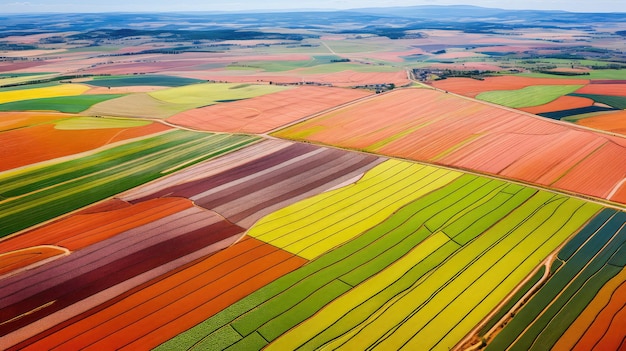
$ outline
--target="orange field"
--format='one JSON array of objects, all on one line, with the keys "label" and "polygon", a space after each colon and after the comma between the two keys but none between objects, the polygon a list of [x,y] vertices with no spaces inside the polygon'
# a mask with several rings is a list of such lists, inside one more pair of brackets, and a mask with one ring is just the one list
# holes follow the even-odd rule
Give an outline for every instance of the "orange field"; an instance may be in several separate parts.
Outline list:
[{"label": "orange field", "polygon": [[0,255],[0,276],[19,269],[27,267],[34,264],[56,256],[62,255],[67,252],[63,249],[51,246],[37,246],[9,252]]},{"label": "orange field", "polygon": [[186,199],[178,198],[159,198],[121,208],[93,213],[78,213],[55,222],[0,242],[0,254],[39,245],[58,245],[74,251],[113,236],[130,229],[138,227],[181,211],[185,209],[193,207],[192,202]]},{"label": "orange field", "polygon": [[589,80],[579,79],[562,79],[540,78],[534,78],[515,76],[498,76],[496,77],[488,77],[483,80],[479,80],[468,78],[450,78],[433,82],[434,87],[470,97],[474,97],[483,92],[499,90],[515,90],[530,86],[541,85],[584,85],[589,83]]},{"label": "orange field", "polygon": [[549,103],[542,105],[530,107],[520,108],[520,110],[531,113],[536,114],[580,108],[591,106],[595,103],[592,99],[580,97],[570,96],[562,96]]},{"label": "orange field", "polygon": [[94,311],[89,311],[40,335],[35,342],[22,349],[29,350],[51,349],[57,347],[68,349],[118,349],[131,350],[152,348],[190,328],[261,287],[306,263],[304,259],[252,238],[247,237],[228,250],[224,250],[196,263],[182,268],[162,278],[145,284],[116,298]]},{"label": "orange field", "polygon": [[576,123],[580,125],[588,127],[612,132],[626,135],[626,111],[618,111],[615,112],[599,114],[596,116],[586,118],[578,120]]},{"label": "orange field", "polygon": [[626,96],[626,84],[589,84],[576,91],[576,93],[585,94],[611,95],[612,96]]},{"label": "orange field", "polygon": [[183,112],[167,119],[171,123],[202,130],[227,132],[264,133],[312,114],[370,95],[371,93],[361,90],[320,87],[308,86],[284,91],[240,101],[220,104]]},{"label": "orange field", "polygon": [[14,129],[21,128],[33,125],[41,124],[63,119],[75,117],[74,115],[59,113],[31,112],[0,112],[0,131],[4,131]]},{"label": "orange field", "polygon": [[[130,128],[116,128],[85,130],[60,130],[55,128],[54,124],[50,123],[25,128],[12,130],[2,133],[3,146],[0,150],[0,158],[2,162],[0,166],[0,171],[16,168],[40,162],[91,150],[114,142],[152,134],[170,129],[159,123],[153,123],[145,126]],[[37,149],[31,146],[37,144]]]},{"label": "orange field", "polygon": [[596,317],[585,333],[575,346],[573,350],[579,351],[588,350],[622,350],[624,346],[624,340],[626,337],[626,329],[624,323],[626,320],[626,282],[623,282],[613,293],[609,302]]},{"label": "orange field", "polygon": [[[275,133],[279,137],[317,142],[417,160],[431,161],[441,164],[490,174],[494,174],[606,199],[626,175],[626,139],[600,134],[568,125],[558,124],[548,120],[426,89],[404,89],[394,91],[326,114]],[[622,192],[618,192],[610,200],[626,203],[626,198]]]}]

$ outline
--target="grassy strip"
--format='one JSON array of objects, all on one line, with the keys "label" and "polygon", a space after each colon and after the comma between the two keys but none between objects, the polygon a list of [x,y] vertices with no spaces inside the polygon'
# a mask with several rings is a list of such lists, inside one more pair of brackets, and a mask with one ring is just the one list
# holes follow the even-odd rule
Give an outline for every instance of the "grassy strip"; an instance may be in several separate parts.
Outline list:
[{"label": "grassy strip", "polygon": [[531,86],[516,90],[506,90],[485,92],[477,95],[477,99],[513,108],[518,108],[536,106],[546,104],[562,96],[572,93],[583,86],[577,85],[543,85],[541,86]]},{"label": "grassy strip", "polygon": [[99,129],[122,128],[131,128],[143,126],[153,123],[152,121],[133,119],[105,118],[83,117],[76,118],[72,118],[61,120],[55,123],[55,129],[62,130],[84,130]]},{"label": "grassy strip", "polygon": [[105,101],[121,97],[124,94],[95,94],[91,95],[83,95],[55,97],[30,99],[0,104],[0,111],[57,111],[67,113],[77,113],[85,111],[93,105]]},{"label": "grassy strip", "polygon": [[[616,239],[606,249],[602,250],[603,246],[615,236],[616,231],[626,220],[626,213],[619,212],[609,220],[607,224],[596,232],[587,242],[566,261],[530,301],[524,307],[516,316],[496,337],[488,346],[487,350],[499,350],[508,348],[515,342],[514,348],[528,350],[536,340],[539,334],[561,309],[571,296],[575,294],[589,277],[602,268],[610,258],[619,248],[626,239],[626,231],[622,230]],[[585,269],[585,266],[599,251],[600,253]],[[556,333],[560,336],[565,329]],[[586,229],[580,232],[586,235]],[[566,290],[566,287],[571,281],[572,283]],[[562,326],[567,329],[569,324]],[[524,335],[515,341],[521,334]]]},{"label": "grassy strip", "polygon": [[[194,158],[197,163],[243,146],[256,139],[245,136],[226,136],[177,131],[146,139],[146,143],[138,141],[100,152],[87,157],[59,163],[44,167],[33,167],[32,172],[25,170],[11,176],[3,176],[2,183],[13,189],[7,194],[2,195],[8,198],[0,202],[0,237],[4,236],[50,219],[168,174],[165,170],[173,163]],[[34,180],[28,177],[32,174],[36,175]],[[100,163],[101,158],[107,162]]]}]

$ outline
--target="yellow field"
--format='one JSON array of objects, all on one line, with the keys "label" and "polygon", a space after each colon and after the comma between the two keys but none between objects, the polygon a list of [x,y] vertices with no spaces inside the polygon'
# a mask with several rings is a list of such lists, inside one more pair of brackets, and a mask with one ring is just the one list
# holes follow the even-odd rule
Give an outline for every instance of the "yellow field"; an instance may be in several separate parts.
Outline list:
[{"label": "yellow field", "polygon": [[266,85],[240,84],[224,83],[207,83],[205,84],[195,84],[152,92],[149,95],[159,100],[170,103],[179,104],[189,104],[199,106],[214,104],[221,101],[237,100],[249,98],[282,91],[291,88],[286,86]]},{"label": "yellow field", "polygon": [[8,91],[0,92],[0,103],[4,103],[41,98],[68,96],[80,95],[90,89],[90,87],[79,84],[63,84],[55,86],[30,89]]},{"label": "yellow field", "polygon": [[[332,322],[340,319],[345,315],[375,295],[382,289],[392,284],[399,279],[412,267],[418,264],[428,256],[445,244],[450,242],[450,238],[442,232],[438,232],[422,242],[406,255],[378,274],[336,299],[312,317],[283,335],[270,344],[266,350],[282,350],[295,349],[301,346],[303,340],[311,339],[326,329]],[[349,337],[357,331],[353,330],[342,337]],[[364,344],[356,346],[365,350],[369,345]]]},{"label": "yellow field", "polygon": [[356,183],[306,200],[285,208],[270,215],[261,220],[249,231],[249,235],[307,259],[312,259],[329,250],[352,239],[366,230],[382,222],[403,206],[420,197],[451,182],[462,175],[461,173],[438,168],[394,160],[389,160],[374,168]]}]

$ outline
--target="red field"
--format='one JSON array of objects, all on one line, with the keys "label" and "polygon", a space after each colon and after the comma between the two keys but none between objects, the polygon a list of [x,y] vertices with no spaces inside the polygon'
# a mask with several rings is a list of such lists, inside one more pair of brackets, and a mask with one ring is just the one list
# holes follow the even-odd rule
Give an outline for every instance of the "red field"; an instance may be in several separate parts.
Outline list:
[{"label": "red field", "polygon": [[434,87],[470,97],[474,97],[483,92],[499,90],[515,90],[530,86],[541,85],[584,85],[589,83],[589,80],[579,79],[562,79],[540,78],[533,78],[514,76],[499,76],[497,77],[488,77],[483,80],[479,80],[468,78],[450,78],[433,82]]},{"label": "red field", "polygon": [[626,111],[619,111],[615,112],[612,112],[578,120],[576,123],[580,125],[601,130],[603,130],[621,134],[626,135]]},{"label": "red field", "polygon": [[576,91],[576,93],[585,94],[611,95],[612,96],[626,96],[626,84],[589,84]]},{"label": "red field", "polygon": [[180,198],[159,198],[133,205],[123,202],[126,206],[117,208],[108,208],[101,206],[97,208],[88,208],[81,212],[55,222],[0,242],[0,254],[35,246],[44,245],[58,245],[73,251],[80,249],[114,236],[125,231],[141,226],[184,210],[193,207],[191,201]]},{"label": "red field", "polygon": [[0,254],[0,276],[4,275],[10,272],[18,270],[53,257],[62,255],[66,253],[66,251],[60,248],[51,246],[38,246],[23,249],[16,251]]},{"label": "red field", "polygon": [[301,87],[241,101],[219,104],[180,113],[168,119],[171,123],[202,130],[225,132],[263,133],[324,110],[370,95],[371,93],[361,90],[320,87]]},{"label": "red field", "polygon": [[[275,133],[276,136],[305,140],[418,160],[430,161],[450,166],[509,177],[524,181],[603,198],[607,198],[626,173],[626,140],[568,126],[493,106],[426,89],[404,89],[370,99],[324,115]],[[614,201],[626,203],[626,198],[620,193],[610,198]]]},{"label": "red field", "polygon": [[19,344],[14,348],[33,350],[50,349],[57,347],[68,349],[124,349],[131,350],[152,348],[201,322],[252,292],[281,276],[303,265],[306,260],[254,239],[248,237],[229,249],[182,268],[162,278],[156,279],[126,293],[95,309],[90,310]]},{"label": "red field", "polygon": [[74,317],[157,278],[226,247],[241,237],[243,229],[226,221],[216,213],[192,207],[174,214],[134,228],[74,252],[70,255],[41,266],[4,279],[4,284],[0,288],[0,298],[3,303],[3,318],[6,322],[0,325],[0,332],[3,336],[0,346],[4,349]]},{"label": "red field", "polygon": [[569,96],[562,96],[551,102],[543,105],[536,106],[530,107],[520,108],[520,110],[531,113],[536,114],[579,108],[592,106],[595,102],[591,99],[581,97]]},{"label": "red field", "polygon": [[[153,123],[145,126],[130,128],[116,128],[85,130],[58,130],[52,123],[37,125],[31,127],[7,131],[2,133],[3,146],[0,150],[0,158],[2,162],[0,166],[0,171],[7,170],[78,153],[91,150],[118,141],[148,135],[170,129],[168,127],[159,123]],[[37,149],[31,146],[37,144]]]}]

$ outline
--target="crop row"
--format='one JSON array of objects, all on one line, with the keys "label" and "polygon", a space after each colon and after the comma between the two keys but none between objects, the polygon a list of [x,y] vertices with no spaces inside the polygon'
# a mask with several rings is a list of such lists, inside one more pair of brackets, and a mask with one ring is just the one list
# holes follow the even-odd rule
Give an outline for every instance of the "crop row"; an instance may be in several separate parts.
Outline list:
[{"label": "crop row", "polygon": [[276,210],[306,198],[323,192],[361,175],[384,160],[373,155],[353,154],[340,150],[324,148],[303,144],[294,144],[282,141],[266,141],[211,162],[194,167],[150,185],[151,191],[140,189],[131,191],[123,197],[133,202],[165,196],[183,197],[193,200],[196,205],[215,211],[238,225],[247,228],[264,216]]},{"label": "crop row", "polygon": [[[313,260],[299,269],[267,285],[195,327],[162,345],[159,349],[187,349],[192,348],[223,349],[228,347],[260,349],[270,342],[270,349],[316,348],[323,346],[395,348],[416,343],[422,348],[453,346],[494,307],[550,252],[597,211],[598,206],[486,178],[463,175],[445,186],[422,194],[382,220],[369,222],[370,229],[354,226],[338,226],[325,234],[331,238],[339,229],[344,239],[331,242],[336,248],[312,254]],[[388,178],[401,177],[401,168],[388,161],[371,171],[355,185],[317,196],[277,212],[261,221],[249,231],[259,239],[274,243],[278,240],[288,249],[301,239],[326,231],[318,225],[321,220],[345,208],[352,189],[367,181],[371,190],[362,189],[376,199],[377,178],[385,174]],[[325,239],[321,236],[311,241],[316,245]],[[333,211],[325,212],[322,205],[333,206]],[[355,216],[353,212],[343,212],[343,217]],[[422,183],[429,183],[428,178],[423,176]]]},{"label": "crop row", "polygon": [[[275,136],[321,143],[373,152],[378,154],[396,156],[421,161],[427,161],[463,169],[469,169],[603,198],[607,198],[622,181],[626,170],[626,145],[623,139],[548,121],[505,109],[460,98],[452,95],[426,89],[402,89],[357,103],[295,125],[274,133]],[[615,193],[610,199],[617,202],[626,202],[623,193]]]},{"label": "crop row", "polygon": [[[77,251],[68,256],[26,272],[4,279],[5,284],[0,289],[1,307],[7,320],[0,327],[3,349],[68,320],[160,276],[214,252],[231,244],[239,238],[244,229],[227,222],[215,213],[192,207],[141,226],[123,232]],[[51,301],[55,301],[51,306],[46,305]]]},{"label": "crop row", "polygon": [[241,136],[210,135],[179,131],[176,131],[128,143],[83,157],[42,166],[33,166],[3,173],[0,177],[0,185],[2,189],[0,205],[0,237],[4,236],[85,206],[193,164],[239,148],[255,140],[253,137]]},{"label": "crop row", "polygon": [[559,258],[566,261],[539,291],[488,346],[488,349],[534,350],[549,348],[556,343],[564,332],[589,303],[604,284],[623,269],[624,264],[623,253],[626,240],[626,213],[609,210],[605,210],[591,222],[571,241],[559,252]]}]

